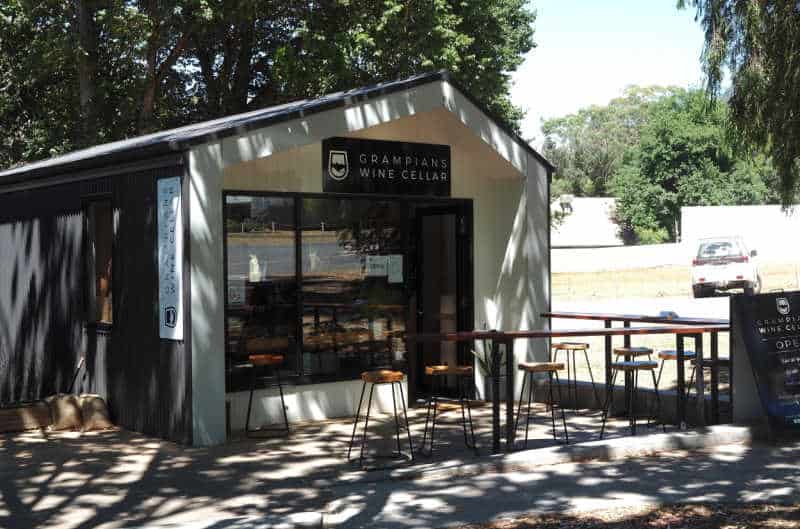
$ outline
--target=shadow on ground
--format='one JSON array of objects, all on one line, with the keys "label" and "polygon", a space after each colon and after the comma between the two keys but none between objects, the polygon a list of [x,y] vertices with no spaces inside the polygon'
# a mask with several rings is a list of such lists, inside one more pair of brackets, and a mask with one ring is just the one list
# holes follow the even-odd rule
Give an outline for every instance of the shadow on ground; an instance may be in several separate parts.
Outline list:
[{"label": "shadow on ground", "polygon": [[[798,497],[797,450],[777,450],[767,458],[742,448],[742,452],[610,463],[574,463],[521,472],[495,465],[496,472],[471,477],[442,479],[416,478],[385,480],[387,471],[367,472],[345,458],[353,424],[350,419],[294,425],[291,438],[243,439],[208,449],[189,448],[123,431],[84,434],[35,432],[0,435],[0,527],[63,527],[74,528],[154,526],[202,521],[205,527],[245,527],[244,521],[311,511],[326,512],[326,522],[347,527],[433,527],[484,520],[516,512],[558,512],[577,508],[606,506],[609,502],[704,501],[772,501]],[[460,413],[452,410],[437,423],[437,444],[432,458],[418,457],[414,462],[401,464],[400,469],[428,470],[498,459],[487,454],[490,443],[490,408],[478,407],[474,414],[481,457],[464,447]],[[598,412],[567,414],[571,441],[595,440],[599,429]],[[540,404],[529,434],[529,448],[565,449],[552,441],[550,417]],[[393,434],[393,421],[387,416],[371,418],[370,450],[393,449],[395,441],[379,440],[378,435]],[[413,410],[410,417],[414,442],[421,440],[424,418],[420,410]],[[627,434],[626,421],[614,420],[609,435],[618,437]],[[746,476],[756,487],[742,487],[740,480]]]}]

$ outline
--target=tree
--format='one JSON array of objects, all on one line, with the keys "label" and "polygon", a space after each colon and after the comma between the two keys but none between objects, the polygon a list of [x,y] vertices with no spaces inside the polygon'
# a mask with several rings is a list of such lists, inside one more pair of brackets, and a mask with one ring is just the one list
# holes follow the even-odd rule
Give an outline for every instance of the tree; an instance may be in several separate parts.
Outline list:
[{"label": "tree", "polygon": [[638,144],[628,150],[613,184],[617,199],[616,215],[626,241],[653,243],[675,240],[679,234],[680,207],[690,205],[760,204],[775,198],[767,189],[764,180],[772,172],[769,163],[763,155],[753,155],[749,152],[739,153],[733,148],[726,134],[728,117],[725,106],[717,101],[710,108],[705,95],[699,90],[680,90],[655,102],[649,107],[647,121],[641,128]]},{"label": "tree", "polygon": [[516,128],[522,113],[509,100],[510,76],[533,46],[534,14],[523,0],[432,0],[418,3],[401,0],[243,0],[235,3],[218,0],[78,0],[74,2],[11,0],[0,4],[0,165],[5,166],[46,157],[79,147],[119,139],[161,128],[171,127],[438,69],[449,69],[455,78],[504,123]]},{"label": "tree", "polygon": [[778,173],[781,200],[785,205],[791,203],[797,194],[800,171],[800,60],[800,6],[795,0],[678,0],[678,7],[694,6],[697,18],[705,29],[705,46],[702,59],[707,77],[707,91],[715,98],[720,94],[726,69],[731,75],[731,93],[728,101],[731,119],[738,141],[753,148],[763,148],[771,157]]},{"label": "tree", "polygon": [[543,154],[556,165],[557,170],[554,176],[551,194],[555,197],[565,193],[581,196],[607,196],[611,191],[611,180],[619,169],[624,153],[638,142],[640,130],[646,120],[648,107],[660,98],[674,93],[679,89],[654,86],[648,87],[627,87],[622,97],[614,99],[607,106],[591,106],[580,110],[574,114],[547,120],[542,125],[544,136]]}]

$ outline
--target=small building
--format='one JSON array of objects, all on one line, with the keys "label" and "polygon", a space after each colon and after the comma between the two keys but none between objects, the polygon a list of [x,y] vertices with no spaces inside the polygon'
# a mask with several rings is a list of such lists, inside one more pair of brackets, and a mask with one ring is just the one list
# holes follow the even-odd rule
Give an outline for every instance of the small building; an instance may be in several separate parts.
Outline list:
[{"label": "small building", "polygon": [[[282,353],[289,422],[353,416],[360,389],[359,373],[373,367],[391,366],[405,370],[410,401],[426,387],[422,369],[426,362],[472,362],[472,351],[449,344],[405,345],[404,332],[467,330],[483,327],[509,329],[547,328],[539,314],[549,309],[549,176],[554,168],[517,135],[500,124],[444,73],[434,73],[245,113],[95,147],[0,172],[0,404],[36,399],[69,388],[80,358],[84,358],[75,389],[103,394],[115,421],[126,428],[188,444],[205,445],[224,442],[227,428],[243,428],[251,380],[244,359],[255,350]],[[253,424],[280,419],[274,388],[256,389]],[[516,359],[547,356],[547,348],[519,340]]]}]

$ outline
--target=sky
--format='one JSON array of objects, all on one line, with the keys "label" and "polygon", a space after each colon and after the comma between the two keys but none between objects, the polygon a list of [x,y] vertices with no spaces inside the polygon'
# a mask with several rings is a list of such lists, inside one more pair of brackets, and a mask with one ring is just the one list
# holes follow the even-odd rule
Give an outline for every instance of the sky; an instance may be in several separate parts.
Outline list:
[{"label": "sky", "polygon": [[694,19],[694,9],[677,10],[675,0],[532,0],[537,16],[534,26],[536,47],[526,55],[525,61],[513,76],[514,85],[511,92],[513,102],[528,112],[522,124],[522,136],[538,147],[542,141],[540,126],[541,119],[563,116],[590,105],[603,105],[622,94],[627,85],[648,85],[703,86],[703,76],[699,60],[703,43],[703,30]]}]

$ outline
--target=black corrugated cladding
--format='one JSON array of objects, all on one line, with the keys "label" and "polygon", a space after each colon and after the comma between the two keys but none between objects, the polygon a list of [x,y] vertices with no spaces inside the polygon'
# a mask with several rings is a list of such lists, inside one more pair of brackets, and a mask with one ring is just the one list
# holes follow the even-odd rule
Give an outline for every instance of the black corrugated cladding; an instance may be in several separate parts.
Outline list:
[{"label": "black corrugated cladding", "polygon": [[[38,399],[68,388],[81,354],[86,356],[86,366],[79,374],[76,391],[96,392],[106,397],[114,421],[122,427],[183,443],[191,443],[191,361],[188,343],[160,340],[158,327],[156,178],[185,175],[182,167],[141,170],[93,180],[0,194],[0,404]],[[117,220],[113,251],[113,325],[89,323],[86,308],[87,279],[85,252],[86,201],[105,195],[111,198]],[[188,266],[185,262],[184,289],[188,292]],[[186,321],[190,321],[187,293],[185,299]],[[184,228],[188,217],[184,198]]]},{"label": "black corrugated cladding", "polygon": [[35,400],[49,394],[67,389],[77,365],[83,339],[83,307],[85,303],[83,283],[83,218],[79,184],[69,184],[43,189],[0,195],[0,403]]}]

